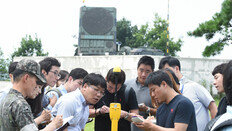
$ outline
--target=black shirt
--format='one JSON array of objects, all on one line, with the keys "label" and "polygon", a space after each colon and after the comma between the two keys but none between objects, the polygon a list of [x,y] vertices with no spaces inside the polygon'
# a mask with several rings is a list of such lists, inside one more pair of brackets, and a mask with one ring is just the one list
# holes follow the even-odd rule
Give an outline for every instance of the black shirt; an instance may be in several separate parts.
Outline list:
[{"label": "black shirt", "polygon": [[178,95],[174,97],[168,104],[164,103],[159,107],[156,114],[157,120],[157,125],[167,128],[174,128],[174,124],[177,123],[183,123],[188,124],[187,131],[197,131],[197,127],[196,123],[195,112],[194,107],[191,101],[187,98],[181,95]]},{"label": "black shirt", "polygon": [[226,97],[223,97],[220,101],[218,107],[218,111],[216,115],[216,117],[225,113],[226,111],[227,104],[227,100]]},{"label": "black shirt", "polygon": [[[117,103],[120,103],[121,105],[121,110],[123,110],[129,112],[129,111],[134,109],[138,109],[138,105],[136,97],[136,95],[133,88],[130,89],[129,94],[128,102],[126,104],[125,99],[125,91],[126,87],[124,84],[119,90],[117,93]],[[104,114],[96,116],[95,121],[95,131],[111,131],[111,121],[109,115],[110,114]],[[98,103],[94,105],[95,109],[102,107],[104,105],[110,107],[110,103],[114,103],[114,94],[109,93],[106,89],[105,94],[102,98]],[[122,118],[120,118],[118,124],[118,131],[130,131],[131,129],[130,122]]]}]

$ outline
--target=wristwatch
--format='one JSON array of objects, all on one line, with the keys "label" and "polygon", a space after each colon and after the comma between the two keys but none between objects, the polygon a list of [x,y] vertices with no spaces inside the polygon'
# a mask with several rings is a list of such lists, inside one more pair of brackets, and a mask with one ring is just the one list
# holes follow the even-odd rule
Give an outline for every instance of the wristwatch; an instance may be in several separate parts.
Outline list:
[{"label": "wristwatch", "polygon": [[148,107],[148,109],[146,111],[147,114],[150,114],[150,107]]},{"label": "wristwatch", "polygon": [[129,116],[129,115],[128,111],[126,115],[126,116],[123,118],[127,120]]}]

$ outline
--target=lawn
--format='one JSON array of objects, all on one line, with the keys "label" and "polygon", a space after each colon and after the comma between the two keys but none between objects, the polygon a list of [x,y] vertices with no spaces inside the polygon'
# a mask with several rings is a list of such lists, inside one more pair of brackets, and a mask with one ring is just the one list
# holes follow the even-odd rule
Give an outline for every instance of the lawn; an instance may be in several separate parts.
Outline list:
[{"label": "lawn", "polygon": [[86,125],[84,130],[87,131],[94,131],[94,120],[91,122],[86,124]]}]

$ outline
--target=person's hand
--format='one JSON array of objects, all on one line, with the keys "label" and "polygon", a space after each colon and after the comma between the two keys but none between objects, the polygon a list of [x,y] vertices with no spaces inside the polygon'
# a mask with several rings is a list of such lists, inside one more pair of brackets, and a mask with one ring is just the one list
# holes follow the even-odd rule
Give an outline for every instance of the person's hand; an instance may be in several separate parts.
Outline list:
[{"label": "person's hand", "polygon": [[[151,118],[149,119],[144,119],[143,122],[133,122],[133,124],[134,124],[139,128],[143,130],[150,130],[154,124],[152,123]],[[142,118],[142,117],[138,115],[138,117]]]},{"label": "person's hand", "polygon": [[137,106],[139,107],[139,111],[141,111],[146,112],[148,108],[144,103],[141,103]]},{"label": "person's hand", "polygon": [[57,98],[55,94],[52,94],[54,95],[50,98],[49,99],[50,103],[49,103],[53,108],[56,102],[57,102]]},{"label": "person's hand", "polygon": [[101,114],[109,113],[110,108],[107,106],[103,105],[100,109],[99,112],[100,110]]},{"label": "person's hand", "polygon": [[51,111],[44,109],[41,114],[40,116],[41,116],[43,121],[50,122],[51,118]]},{"label": "person's hand", "polygon": [[62,115],[58,115],[52,120],[51,124],[54,124],[56,128],[56,129],[62,126],[63,124],[63,120]]},{"label": "person's hand", "polygon": [[161,105],[160,104],[157,99],[154,99],[153,107],[156,108],[157,108]]}]

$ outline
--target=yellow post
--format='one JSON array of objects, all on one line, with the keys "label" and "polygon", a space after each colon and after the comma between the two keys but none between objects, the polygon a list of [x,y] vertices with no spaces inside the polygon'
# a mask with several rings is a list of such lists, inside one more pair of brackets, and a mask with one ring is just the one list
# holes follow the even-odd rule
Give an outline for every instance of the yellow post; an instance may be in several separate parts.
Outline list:
[{"label": "yellow post", "polygon": [[113,70],[113,72],[115,76],[115,90],[114,103],[111,103],[110,106],[110,113],[109,111],[111,122],[111,131],[118,131],[118,122],[120,118],[121,112],[121,105],[120,103],[116,103],[117,101],[117,90],[118,78],[118,74],[122,72],[121,71],[120,67],[115,67]]},{"label": "yellow post", "polygon": [[111,131],[118,131],[118,122],[120,118],[121,110],[121,104],[119,103],[111,103],[110,106],[110,111],[109,115],[110,113],[111,125]]}]

